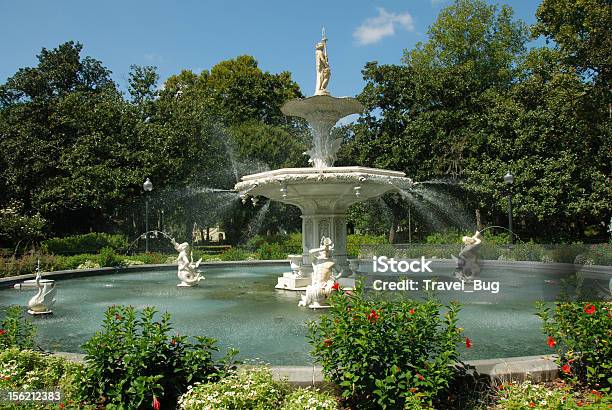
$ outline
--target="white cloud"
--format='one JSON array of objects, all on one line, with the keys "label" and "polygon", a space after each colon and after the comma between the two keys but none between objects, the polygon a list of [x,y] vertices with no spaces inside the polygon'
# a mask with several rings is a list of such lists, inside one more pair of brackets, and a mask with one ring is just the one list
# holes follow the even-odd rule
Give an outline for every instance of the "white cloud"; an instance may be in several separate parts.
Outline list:
[{"label": "white cloud", "polygon": [[165,60],[161,55],[154,53],[146,53],[144,56],[144,58],[148,61],[153,62],[157,62],[157,63],[166,61]]},{"label": "white cloud", "polygon": [[366,45],[375,43],[386,37],[394,35],[397,28],[403,29],[407,31],[414,31],[413,17],[408,13],[399,14],[386,11],[384,8],[378,8],[378,15],[374,17],[368,18],[358,27],[354,30],[353,34],[359,45]]}]

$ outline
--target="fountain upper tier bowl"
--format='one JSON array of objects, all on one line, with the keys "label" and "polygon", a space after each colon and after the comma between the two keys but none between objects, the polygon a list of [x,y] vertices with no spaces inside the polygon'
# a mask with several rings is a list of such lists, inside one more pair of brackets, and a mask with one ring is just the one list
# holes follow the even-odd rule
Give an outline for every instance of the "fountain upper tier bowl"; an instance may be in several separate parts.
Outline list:
[{"label": "fountain upper tier bowl", "polygon": [[354,166],[347,167],[303,168],[286,168],[244,176],[241,182],[236,185],[235,189],[244,195],[253,196],[262,196],[285,203],[296,205],[304,212],[325,209],[331,212],[344,212],[348,206],[354,203],[377,197],[387,192],[409,189],[413,185],[413,181],[402,172]]}]

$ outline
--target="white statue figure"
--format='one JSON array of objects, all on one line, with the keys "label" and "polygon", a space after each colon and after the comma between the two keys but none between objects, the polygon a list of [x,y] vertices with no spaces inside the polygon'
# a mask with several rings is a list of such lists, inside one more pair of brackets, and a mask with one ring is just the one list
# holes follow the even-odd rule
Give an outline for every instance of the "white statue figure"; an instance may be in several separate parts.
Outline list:
[{"label": "white statue figure", "polygon": [[193,263],[193,256],[190,251],[189,244],[186,242],[179,244],[172,239],[172,243],[174,247],[179,253],[177,260],[178,266],[178,278],[182,281],[176,286],[183,287],[193,287],[198,285],[199,281],[205,278],[200,275],[198,268],[202,261],[201,257],[197,262]]},{"label": "white statue figure", "polygon": [[38,291],[28,302],[28,313],[33,315],[52,314],[51,307],[56,301],[55,296],[57,291],[55,287],[55,283],[51,281],[47,282],[41,284],[41,274],[38,268],[35,281]]},{"label": "white statue figure", "polygon": [[327,40],[325,35],[325,31],[323,28],[322,33],[322,41],[316,44],[316,71],[317,69],[316,86],[315,95],[329,95],[327,88],[331,74],[331,71],[329,66],[327,50],[326,46]]},{"label": "white statue figure", "polygon": [[334,246],[330,238],[326,237],[322,237],[319,248],[311,249],[309,252],[311,258],[313,270],[311,284],[307,286],[306,293],[298,304],[298,306],[307,306],[311,308],[322,308],[327,307],[324,302],[334,289],[334,284],[341,274],[335,271],[335,263],[331,258],[331,254],[333,250]]},{"label": "white statue figure", "polygon": [[480,232],[477,230],[473,236],[463,236],[462,240],[463,244],[462,250],[460,252],[457,259],[457,268],[454,274],[457,278],[471,282],[474,277],[479,277],[481,269],[478,260],[478,250],[482,242],[482,238]]}]

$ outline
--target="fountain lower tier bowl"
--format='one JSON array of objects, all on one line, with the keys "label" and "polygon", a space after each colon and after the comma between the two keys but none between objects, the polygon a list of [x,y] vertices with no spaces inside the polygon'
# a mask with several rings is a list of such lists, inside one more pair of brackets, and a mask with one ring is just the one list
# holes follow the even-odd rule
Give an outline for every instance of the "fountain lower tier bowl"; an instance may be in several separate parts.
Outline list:
[{"label": "fountain lower tier bowl", "polygon": [[304,168],[287,168],[244,176],[235,188],[243,197],[250,196],[263,196],[278,201],[298,206],[302,211],[317,210],[327,210],[331,212],[341,212],[354,203],[377,197],[387,192],[410,189],[414,182],[402,172],[353,166],[351,167]]}]

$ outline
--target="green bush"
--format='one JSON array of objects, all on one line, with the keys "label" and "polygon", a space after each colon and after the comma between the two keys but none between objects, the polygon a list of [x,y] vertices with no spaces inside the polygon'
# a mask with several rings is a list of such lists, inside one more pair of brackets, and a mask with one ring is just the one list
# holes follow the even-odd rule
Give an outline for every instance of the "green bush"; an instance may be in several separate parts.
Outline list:
[{"label": "green bush", "polygon": [[272,235],[268,236],[264,235],[255,235],[248,240],[244,246],[247,250],[255,252],[259,248],[265,243],[281,243],[287,240],[287,235]]},{"label": "green bush", "polygon": [[[472,236],[475,232],[461,232],[453,230],[438,232],[428,235],[425,239],[426,244],[450,245],[455,244],[462,244],[462,236]],[[494,234],[491,230],[487,230],[482,234],[483,242],[492,245],[507,245],[509,242],[509,233],[505,232]]]},{"label": "green bush", "polygon": [[312,410],[334,410],[338,409],[337,399],[328,392],[322,392],[308,388],[304,389],[297,389],[286,396],[281,410],[301,410],[305,409]]},{"label": "green bush", "polygon": [[349,258],[354,258],[359,256],[361,252],[361,245],[380,245],[388,243],[386,236],[382,235],[377,236],[373,235],[352,234],[347,236],[347,254]]},{"label": "green bush", "polygon": [[[149,253],[144,253],[136,255],[128,256],[122,256],[121,259],[124,260],[136,261],[141,262],[145,264],[162,264],[166,263],[166,261],[169,255],[155,252],[151,252]],[[195,251],[194,253],[194,259],[195,257]],[[176,256],[176,254],[172,256]]]},{"label": "green bush", "polygon": [[150,408],[154,401],[159,401],[162,408],[173,408],[179,396],[187,391],[188,385],[199,382],[217,381],[231,366],[231,362],[236,352],[232,350],[217,364],[213,359],[213,352],[217,350],[215,339],[203,337],[196,337],[194,342],[189,342],[186,336],[171,335],[170,314],[163,314],[160,321],[154,321],[155,309],[146,307],[138,317],[134,307],[111,306],[106,312],[102,331],[97,334],[84,344],[86,366],[79,382],[83,389],[83,394],[89,403],[102,406],[113,405],[131,409]]},{"label": "green bush", "polygon": [[235,247],[222,253],[219,257],[222,261],[239,261],[243,260],[254,259],[254,255],[241,248]]},{"label": "green bush", "polygon": [[462,242],[461,238],[466,234],[461,232],[451,230],[451,231],[438,232],[428,235],[425,239],[426,244],[459,244]]},{"label": "green bush", "polygon": [[44,233],[47,222],[39,213],[32,215],[27,215],[24,204],[19,201],[11,200],[7,207],[0,208],[0,243],[14,247],[16,245],[31,245],[44,237]]},{"label": "green bush", "polygon": [[258,259],[265,260],[278,260],[287,259],[288,253],[284,251],[283,247],[277,243],[264,243],[257,249],[257,253]]},{"label": "green bush", "polygon": [[55,409],[59,408],[70,409],[95,408],[80,402],[78,385],[76,380],[83,366],[68,361],[62,358],[51,356],[32,350],[23,350],[19,348],[11,348],[0,352],[0,391],[30,391],[34,390],[55,391],[60,390],[62,394],[62,402],[53,404],[32,403],[24,402],[11,404],[7,402],[2,403],[2,409],[38,409],[43,408]]},{"label": "green bush", "polygon": [[11,306],[6,309],[4,317],[0,323],[0,349],[18,348],[21,349],[32,349],[35,345],[34,338],[36,333],[36,329],[30,321],[25,318],[24,311],[25,309],[19,306]]},{"label": "green bush", "polygon": [[101,249],[98,258],[98,263],[103,267],[113,267],[118,266],[122,263],[119,257],[118,257],[113,249],[109,247],[104,247],[106,248]]},{"label": "green bush", "polygon": [[596,387],[601,387],[609,389],[612,385],[612,345],[610,341],[612,322],[610,304],[597,302],[557,302],[552,310],[546,304],[538,303],[538,316],[543,320],[543,331],[547,336],[547,344],[558,353],[561,370],[561,374],[576,381]]},{"label": "green bush", "polygon": [[53,238],[42,241],[42,252],[60,255],[67,255],[91,253],[96,253],[105,248],[110,248],[116,251],[121,249],[125,249],[129,244],[125,236],[119,234],[97,233],[87,233],[89,234],[71,236],[62,238]]},{"label": "green bush", "polygon": [[289,388],[286,383],[273,380],[271,373],[267,368],[258,367],[232,374],[214,383],[196,385],[179,399],[179,408],[186,410],[197,410],[204,409],[213,410],[274,409],[279,408]]},{"label": "green bush", "polygon": [[363,285],[359,284],[354,293],[334,292],[330,300],[332,306],[327,314],[323,315],[318,322],[312,322],[309,327],[309,338],[313,349],[312,353],[318,363],[322,365],[326,379],[336,384],[350,408],[359,409],[401,408],[417,405],[430,405],[436,396],[446,390],[456,370],[451,366],[458,358],[457,345],[461,340],[461,331],[456,325],[459,306],[453,303],[445,307],[433,299],[421,302],[404,299],[375,299],[364,294]]},{"label": "green bush", "polygon": [[331,394],[307,389],[297,389],[292,391],[287,382],[274,380],[269,369],[264,367],[248,367],[214,383],[202,384],[196,384],[179,398],[179,409],[186,410],[198,410],[202,409],[215,410],[271,409],[292,410],[334,410],[338,408],[337,401]]},{"label": "green bush", "polygon": [[607,394],[605,395],[598,391],[594,390],[586,394],[581,394],[572,390],[571,386],[567,385],[556,385],[548,386],[541,384],[535,384],[530,381],[526,381],[522,383],[505,383],[498,386],[497,397],[497,403],[491,408],[494,410],[521,410],[534,409],[538,410],[563,409],[580,409],[599,410],[612,407],[612,395]]},{"label": "green bush", "polygon": [[254,251],[258,259],[277,260],[286,259],[289,254],[302,254],[301,233],[293,233],[286,235],[278,235],[266,236],[256,235],[249,240],[244,248],[253,251]]},{"label": "green bush", "polygon": [[[612,246],[607,243],[602,244],[594,244],[589,246],[580,253],[574,257],[573,263],[588,265],[603,265],[608,266],[612,265]],[[567,258],[571,258],[571,253]]]}]

